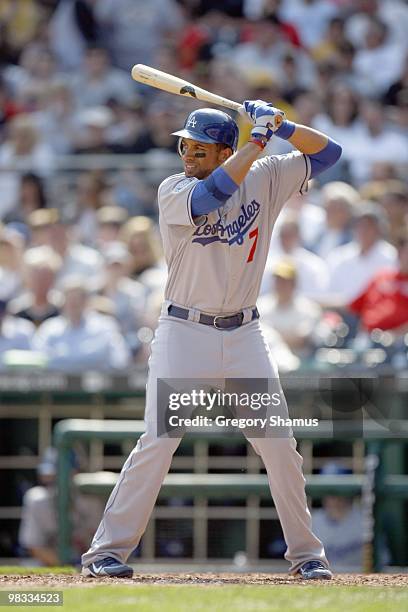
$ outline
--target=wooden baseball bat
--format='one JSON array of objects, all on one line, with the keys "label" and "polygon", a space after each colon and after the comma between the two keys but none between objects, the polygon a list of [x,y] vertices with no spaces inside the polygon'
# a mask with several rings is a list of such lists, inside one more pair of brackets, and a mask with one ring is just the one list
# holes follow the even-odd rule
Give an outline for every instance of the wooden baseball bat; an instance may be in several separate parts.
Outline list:
[{"label": "wooden baseball bat", "polygon": [[187,81],[156,69],[142,64],[135,64],[130,72],[133,79],[144,84],[178,95],[190,97],[237,111],[242,111],[243,108],[241,104],[218,95],[196,86]]}]

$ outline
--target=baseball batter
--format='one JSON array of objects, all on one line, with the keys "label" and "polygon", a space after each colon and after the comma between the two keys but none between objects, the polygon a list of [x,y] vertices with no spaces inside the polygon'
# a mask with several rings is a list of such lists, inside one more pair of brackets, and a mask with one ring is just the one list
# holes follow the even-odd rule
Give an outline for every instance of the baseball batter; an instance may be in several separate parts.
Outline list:
[{"label": "baseball batter", "polygon": [[[132,577],[133,571],[125,562],[142,537],[180,438],[164,438],[157,435],[157,378],[206,380],[259,378],[278,381],[277,370],[261,330],[256,304],[274,224],[281,209],[293,193],[306,191],[308,180],[336,162],[341,154],[341,147],[322,133],[286,120],[283,112],[264,101],[244,101],[244,108],[253,124],[250,141],[237,152],[238,128],[232,118],[224,112],[206,108],[192,112],[186,120],[184,128],[173,135],[179,136],[179,151],[185,171],[165,179],[158,189],[160,227],[168,269],[165,299],[152,347],[146,397],[145,432],[124,464],[120,477],[107,503],[104,515],[88,552],[82,556],[83,576]],[[307,506],[301,456],[296,449],[296,440],[291,435],[250,438],[250,442],[265,464],[271,491],[287,545],[285,557],[290,564],[290,573],[305,579],[332,578],[322,543],[311,531],[311,517]],[[271,137],[288,139],[296,150],[286,155],[259,157]],[[288,415],[285,400],[281,412]]]}]

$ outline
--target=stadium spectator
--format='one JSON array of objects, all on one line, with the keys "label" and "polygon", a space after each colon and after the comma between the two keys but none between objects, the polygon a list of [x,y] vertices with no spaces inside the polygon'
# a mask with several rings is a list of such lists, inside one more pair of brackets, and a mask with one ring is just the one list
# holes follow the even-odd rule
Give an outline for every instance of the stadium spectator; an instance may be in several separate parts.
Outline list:
[{"label": "stadium spectator", "polygon": [[231,64],[239,68],[241,74],[250,78],[255,74],[260,73],[269,75],[273,81],[285,83],[286,76],[284,66],[284,59],[289,56],[293,58],[298,79],[298,85],[304,87],[312,86],[315,78],[315,72],[313,63],[308,56],[302,49],[298,49],[294,56],[292,52],[292,46],[282,34],[279,24],[273,21],[261,21],[253,23],[253,40],[241,43],[231,49],[227,55]]},{"label": "stadium spectator", "polygon": [[352,231],[352,227],[353,215],[357,204],[360,198],[358,192],[348,184],[340,182],[333,182],[325,185],[322,190],[322,202],[326,217],[325,221],[325,225],[314,243],[314,250],[318,255],[324,259],[336,248],[352,241],[353,236]]},{"label": "stadium spectator", "polygon": [[335,4],[324,0],[294,0],[291,2],[283,2],[280,9],[281,17],[287,22],[295,26],[299,34],[302,45],[308,49],[313,49],[321,42],[324,36],[331,19],[335,17],[338,13],[338,9]]},{"label": "stadium spectator", "polygon": [[58,284],[67,276],[78,275],[87,278],[90,287],[97,287],[100,281],[103,269],[103,259],[100,253],[94,249],[84,245],[76,241],[72,225],[64,220],[56,209],[40,209],[32,213],[29,217],[29,224],[32,236],[32,246],[38,246],[45,245],[49,246],[58,253],[61,258],[63,263],[58,276]]},{"label": "stadium spectator", "polygon": [[179,6],[174,0],[151,0],[147,3],[143,0],[99,0],[94,5],[94,15],[100,28],[101,38],[111,53],[116,65],[127,72],[136,63],[152,64],[153,55],[157,49],[167,37],[171,38],[172,34],[181,30],[184,23]]},{"label": "stadium spectator", "polygon": [[311,54],[317,63],[330,61],[337,65],[338,55],[339,50],[343,45],[348,43],[345,33],[345,19],[339,16],[335,16],[328,23],[325,34],[311,50]]},{"label": "stadium spectator", "polygon": [[4,0],[0,6],[0,23],[2,34],[2,50],[8,61],[12,62],[16,61],[22,50],[34,37],[41,18],[41,10],[38,4],[35,0]]},{"label": "stadium spectator", "polygon": [[31,350],[33,336],[35,329],[34,325],[30,322],[14,316],[8,313],[8,302],[4,300],[0,300],[0,368],[5,367],[5,359],[8,351],[15,350]]},{"label": "stadium spectator", "polygon": [[[261,4],[256,2],[244,2],[244,6],[252,6],[252,16],[247,10],[247,14],[250,19],[254,19],[258,17],[275,22],[279,25],[282,35],[295,47],[301,47],[301,43],[297,29],[294,25],[283,20],[281,16],[282,0],[264,0]],[[253,11],[257,9],[261,11],[256,15]]]},{"label": "stadium spectator", "polygon": [[106,247],[109,247],[110,243],[119,241],[120,232],[122,227],[127,220],[128,216],[127,212],[123,207],[119,206],[110,205],[108,206],[102,206],[96,213],[96,230],[94,234],[95,243],[98,247],[100,249],[104,251]]},{"label": "stadium spectator", "polygon": [[408,185],[401,181],[387,181],[382,184],[382,191],[378,200],[384,211],[387,217],[388,223],[388,233],[391,243],[396,244],[401,236],[401,229],[406,226],[408,218]]},{"label": "stadium spectator", "polygon": [[114,319],[89,310],[89,293],[87,287],[88,283],[85,278],[71,276],[66,278],[61,288],[64,298],[61,316],[51,318],[40,325],[33,339],[33,345],[35,349],[46,356],[48,369],[70,372],[82,372],[86,370],[111,371],[124,369],[129,365],[130,355],[125,342]]},{"label": "stadium spectator", "polygon": [[[330,564],[336,572],[357,572],[362,571],[363,565],[363,516],[360,506],[354,503],[352,498],[331,495],[323,498],[321,508],[312,511],[312,523],[316,534],[324,544]],[[327,476],[352,474],[350,470],[335,462],[329,462],[321,469],[320,473]]]},{"label": "stadium spectator", "polygon": [[141,131],[136,140],[131,146],[131,152],[141,154],[153,149],[163,149],[175,153],[177,144],[175,139],[170,133],[176,129],[177,116],[172,109],[172,107],[162,101],[158,100],[150,105],[146,117],[146,125]]},{"label": "stadium spectator", "polygon": [[337,141],[342,143],[343,151],[342,158],[350,164],[351,156],[354,150],[354,144],[360,129],[358,97],[355,91],[348,84],[341,82],[334,82],[328,91],[325,107],[326,113],[317,115],[312,124],[316,129],[324,131],[331,137]]},{"label": "stadium spectator", "polygon": [[114,115],[110,108],[106,106],[98,106],[83,109],[78,115],[78,121],[81,129],[75,139],[74,146],[75,144],[74,153],[79,154],[86,154],[109,153],[109,148],[107,140],[108,129],[112,126],[114,119]]},{"label": "stadium spectator", "polygon": [[54,152],[59,155],[69,154],[73,152],[81,130],[80,117],[76,108],[72,91],[67,82],[67,78],[58,77],[55,83],[44,89],[40,107],[34,114],[35,122],[44,142],[49,145]]},{"label": "stadium spectator", "polygon": [[140,100],[135,98],[132,103],[125,103],[121,102],[115,98],[111,98],[107,104],[112,113],[112,123],[107,128],[105,132],[105,140],[109,150],[115,153],[127,153],[132,151],[132,146],[143,130],[144,126],[144,117],[142,117],[141,106]]},{"label": "stadium spectator", "polygon": [[42,44],[31,43],[24,50],[20,58],[19,65],[20,70],[15,73],[17,77],[15,81],[15,91],[17,99],[22,106],[29,112],[35,111],[41,107],[45,92],[54,86],[59,81],[58,68],[55,59],[52,53]]},{"label": "stadium spectator", "polygon": [[73,0],[58,2],[53,15],[49,21],[48,32],[48,37],[50,46],[58,60],[59,64],[64,71],[75,70],[79,68],[82,63],[86,48],[91,44],[95,44],[98,37],[98,25],[94,15],[93,6],[95,1],[91,0]]},{"label": "stadium spectator", "polygon": [[49,177],[55,166],[51,149],[45,144],[41,142],[32,117],[27,114],[21,114],[9,121],[9,136],[0,146],[0,190],[2,194],[0,209],[0,219],[4,219],[5,215],[13,210],[18,205],[19,179],[19,172],[34,172],[42,177]]},{"label": "stadium spectator", "polygon": [[130,277],[140,282],[147,287],[149,292],[164,286],[165,282],[165,274],[164,265],[162,259],[157,229],[150,218],[143,216],[137,216],[128,220],[123,227],[120,234],[120,239],[126,244],[131,256],[130,262],[129,273]]},{"label": "stadium spectator", "polygon": [[380,207],[374,203],[368,202],[361,202],[354,226],[355,237],[353,241],[343,246],[338,247],[330,253],[327,260],[329,265],[330,277],[329,295],[331,299],[338,300],[344,305],[355,299],[368,285],[376,273],[384,267],[390,267],[395,269],[397,261],[396,249],[388,242],[384,238],[386,231],[386,222],[385,217]]},{"label": "stadium spectator", "polygon": [[363,100],[360,109],[362,123],[354,133],[354,140],[345,152],[350,165],[350,172],[354,184],[360,185],[376,177],[374,173],[374,165],[387,163],[405,172],[408,162],[408,149],[406,139],[403,135],[394,132],[390,123],[384,115],[383,109],[379,101],[373,100]]},{"label": "stadium spectator", "polygon": [[278,332],[291,351],[296,355],[304,358],[312,352],[312,333],[321,316],[321,310],[317,303],[297,293],[297,274],[295,265],[289,261],[282,260],[276,263],[272,270],[274,282],[273,287],[273,292],[263,296],[259,301],[259,310],[263,321]]},{"label": "stadium spectator", "polygon": [[[322,508],[312,510],[312,523],[315,533],[324,544],[327,556],[331,566],[338,573],[363,572],[363,552],[365,519],[361,506],[355,499],[341,496],[331,495],[322,498]],[[337,461],[330,461],[323,466],[319,473],[326,476],[339,476],[351,474],[353,472]],[[390,564],[390,552],[388,546],[387,536],[381,535],[379,543],[379,552],[382,564]]]},{"label": "stadium spectator", "polygon": [[393,41],[390,35],[388,28],[384,22],[377,18],[371,18],[368,23],[364,35],[364,47],[357,51],[354,61],[354,70],[357,76],[361,76],[367,84],[367,88],[364,93],[369,96],[379,96],[384,95],[393,82],[399,79],[402,75],[405,56],[405,47],[398,42]]},{"label": "stadium spectator", "polygon": [[329,282],[329,276],[326,262],[315,254],[307,250],[301,246],[300,231],[299,222],[295,214],[288,214],[279,226],[278,241],[276,247],[272,248],[269,253],[261,288],[261,294],[269,291],[273,281],[273,270],[276,263],[283,259],[291,260],[296,268],[298,289],[301,294],[311,299],[318,299],[327,291]]},{"label": "stadium spectator", "polygon": [[18,205],[9,213],[5,216],[4,221],[5,223],[16,222],[26,224],[28,216],[35,210],[46,207],[47,203],[44,182],[42,178],[36,174],[31,172],[28,172],[21,175],[20,179],[18,201]]},{"label": "stadium spectator", "polygon": [[37,327],[46,320],[60,314],[60,308],[58,296],[51,294],[55,284],[57,275],[62,265],[62,261],[58,254],[49,247],[45,246],[41,246],[26,250],[23,257],[22,276],[24,283],[25,292],[11,302],[9,307],[11,312],[16,316],[30,321]]},{"label": "stadium spectator", "polygon": [[78,230],[78,239],[85,244],[93,246],[96,242],[97,212],[104,204],[104,197],[107,192],[107,188],[106,177],[103,172],[91,171],[80,174],[77,180],[76,197],[76,206],[77,213],[76,226]]},{"label": "stadium spectator", "polygon": [[408,227],[406,227],[404,234],[398,243],[398,267],[394,269],[386,269],[377,273],[362,293],[348,305],[351,311],[359,316],[363,328],[369,332],[376,329],[383,330],[391,330],[396,337],[408,333]]},{"label": "stadium spectator", "polygon": [[128,73],[113,66],[110,62],[108,52],[102,47],[95,47],[87,49],[82,67],[72,79],[72,86],[76,101],[79,108],[89,108],[102,106],[106,106],[111,99],[115,99],[122,103],[129,104],[133,102],[136,96],[135,86],[130,78]]},{"label": "stadium spectator", "polygon": [[312,187],[307,194],[303,195],[297,193],[292,195],[285,204],[284,208],[279,216],[275,225],[276,236],[272,235],[271,246],[270,251],[279,250],[280,239],[279,238],[280,228],[283,223],[288,219],[296,219],[298,223],[301,241],[301,245],[310,251],[314,251],[314,246],[320,235],[323,232],[325,223],[325,213],[321,206],[313,203],[318,195],[318,189],[317,191]]},{"label": "stadium spectator", "polygon": [[389,0],[385,2],[380,0],[353,0],[350,4],[352,10],[347,19],[346,28],[347,37],[357,46],[361,46],[368,27],[372,19],[378,19],[388,26],[390,39],[403,46],[407,44],[406,34],[408,27],[408,8],[405,2],[398,0]]},{"label": "stadium spectator", "polygon": [[[34,563],[43,566],[59,566],[59,561],[57,549],[58,542],[56,474],[57,470],[57,450],[47,447],[37,468],[38,485],[28,489],[23,497],[22,516],[19,531],[19,544],[31,557]],[[72,542],[74,550],[74,557],[71,562],[76,563],[78,558],[86,549],[87,543],[98,523],[103,512],[103,500],[97,496],[84,495],[74,491],[72,506],[71,517],[73,525],[73,535]],[[76,459],[72,456],[71,461],[73,470],[77,470]]]},{"label": "stadium spectator", "polygon": [[127,342],[133,353],[136,354],[139,347],[140,343],[137,337],[137,333],[142,324],[145,309],[147,292],[145,287],[140,282],[131,279],[127,276],[128,266],[130,256],[129,252],[124,244],[119,242],[108,242],[103,250],[105,265],[104,283],[98,293],[110,299],[113,305],[113,314],[116,319]]},{"label": "stadium spectator", "polygon": [[332,84],[337,83],[344,84],[357,94],[363,95],[369,86],[365,79],[361,75],[357,76],[353,69],[354,61],[356,53],[356,49],[350,41],[347,40],[340,44],[337,50],[337,55],[335,65],[336,70]]}]

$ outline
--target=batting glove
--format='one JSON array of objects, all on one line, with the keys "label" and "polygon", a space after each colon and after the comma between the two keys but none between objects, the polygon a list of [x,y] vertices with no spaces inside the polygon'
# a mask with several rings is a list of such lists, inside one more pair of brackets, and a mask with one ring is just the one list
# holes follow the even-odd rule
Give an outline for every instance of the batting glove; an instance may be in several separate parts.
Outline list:
[{"label": "batting glove", "polygon": [[261,142],[265,146],[274,133],[278,130],[285,118],[285,114],[284,112],[261,100],[250,101],[244,101],[243,105],[246,113],[255,124],[251,131],[251,137],[258,142]]}]

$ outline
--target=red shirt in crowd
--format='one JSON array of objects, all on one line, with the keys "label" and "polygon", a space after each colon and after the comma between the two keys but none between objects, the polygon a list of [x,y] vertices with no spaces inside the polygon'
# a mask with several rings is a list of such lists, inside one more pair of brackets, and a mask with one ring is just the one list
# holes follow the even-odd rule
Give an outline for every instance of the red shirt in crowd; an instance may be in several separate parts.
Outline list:
[{"label": "red shirt in crowd", "polygon": [[359,315],[365,328],[371,331],[376,328],[383,330],[388,330],[393,329],[408,323],[408,274],[404,274],[400,271],[386,270],[377,274],[362,294],[353,301],[349,306],[352,311]]}]

